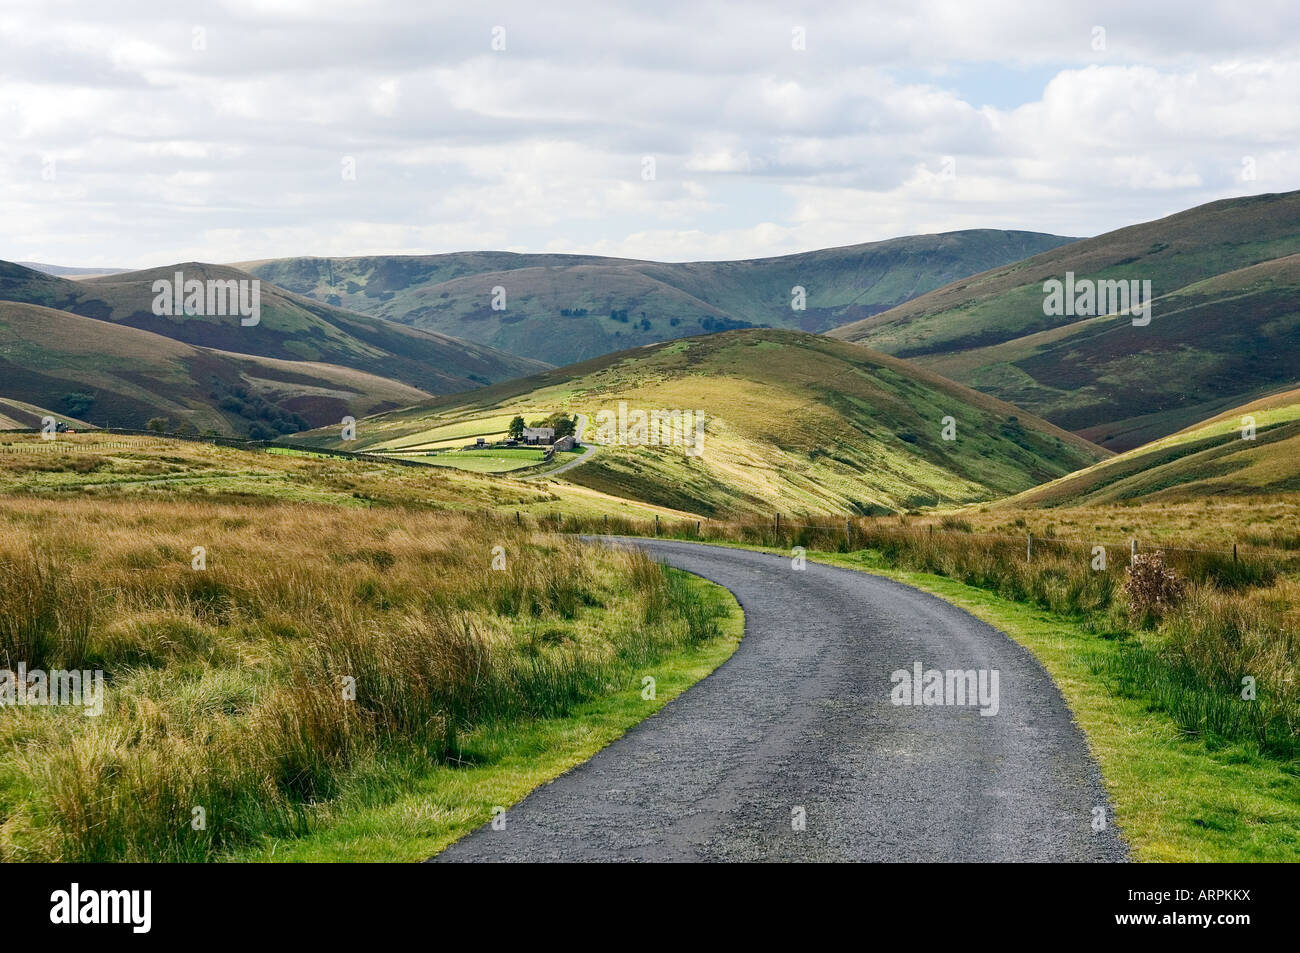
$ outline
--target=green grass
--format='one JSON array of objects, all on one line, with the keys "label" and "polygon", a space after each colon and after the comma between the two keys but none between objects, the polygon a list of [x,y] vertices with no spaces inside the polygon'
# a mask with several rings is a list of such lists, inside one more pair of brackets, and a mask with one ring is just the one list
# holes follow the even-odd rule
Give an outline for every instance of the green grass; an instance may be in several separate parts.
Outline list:
[{"label": "green grass", "polygon": [[[537,449],[519,449],[507,448],[496,450],[460,450],[443,453],[422,455],[414,458],[433,466],[446,467],[477,473],[506,473],[529,468],[542,463],[545,457],[544,451]],[[554,463],[558,466],[581,455],[580,452],[562,452],[555,453]]]},{"label": "green grass", "polygon": [[[699,648],[680,651],[626,673],[622,683],[606,696],[580,704],[565,716],[485,725],[464,735],[463,744],[470,763],[456,766],[399,760],[383,764],[351,781],[338,798],[312,820],[312,833],[289,841],[269,841],[257,848],[232,854],[225,859],[240,861],[316,862],[416,861],[426,859],[492,818],[493,807],[510,807],[534,789],[586,760],[714,670],[734,652],[743,633],[743,612],[728,592],[701,579],[683,575],[692,589],[725,601],[728,607],[719,636]],[[641,677],[648,674],[656,679],[656,699],[642,699]]]},{"label": "green grass", "polygon": [[[17,707],[0,717],[0,861],[202,861],[218,859],[330,829],[357,807],[375,808],[413,789],[429,773],[458,777],[472,765],[500,773],[483,788],[495,799],[519,796],[545,772],[563,769],[653,709],[640,703],[640,677],[664,669],[666,698],[725,658],[736,618],[736,603],[720,588],[656,564],[643,552],[598,548],[496,516],[393,509],[359,513],[321,506],[70,499],[53,510],[41,499],[4,498],[0,500],[0,660],[25,660],[30,669],[101,669],[106,691],[101,715],[90,719],[70,707]],[[568,731],[574,737],[559,761],[546,748]],[[196,539],[208,553],[205,567],[190,564]],[[208,824],[191,828],[193,809],[203,808]],[[458,811],[454,783],[447,810]]]},{"label": "green grass", "polygon": [[[471,252],[426,256],[284,259],[248,263],[249,271],[295,292],[395,321],[474,340],[560,365],[650,343],[748,324],[819,332],[900,302],[952,279],[1056,247],[1069,239],[1029,232],[980,229],[936,235],[925,235],[750,261],[678,263],[643,262],[589,256]],[[511,289],[507,311],[490,310],[491,289],[498,284]],[[807,309],[791,309],[791,287],[807,287]],[[612,310],[626,311],[625,321],[611,317]]]},{"label": "green grass", "polygon": [[[1300,390],[1291,389],[1246,403],[1162,439],[1146,444],[998,503],[998,507],[1111,505],[1139,500],[1161,502],[1231,497],[1248,500],[1300,490]],[[1254,418],[1254,439],[1243,439],[1243,419]]]},{"label": "green grass", "polygon": [[[749,330],[702,337],[621,353],[535,377],[368,418],[359,424],[355,449],[386,451],[420,445],[455,427],[469,431],[480,419],[484,428],[517,414],[531,420],[559,411],[587,415],[586,443],[599,444],[601,411],[615,412],[622,401],[634,410],[702,411],[706,421],[701,455],[688,456],[681,446],[607,446],[592,459],[562,474],[563,481],[613,496],[708,516],[769,512],[867,514],[951,501],[975,501],[1031,487],[1102,458],[1105,452],[1016,409],[891,358],[819,336],[776,330]],[[304,445],[340,446],[338,430],[324,429],[291,437]],[[953,417],[956,440],[943,439],[944,419]],[[444,455],[449,464],[462,459],[460,452]]]},{"label": "green grass", "polygon": [[[832,335],[915,360],[938,373],[1009,401],[1113,450],[1125,450],[1177,431],[1217,412],[1296,382],[1300,238],[1295,227],[1300,191],[1221,200],[1165,218],[1112,231],[953,283],[885,312],[834,330]],[[1068,271],[1080,279],[1150,280],[1154,301],[1150,325],[1136,328],[1125,318],[1044,316],[1042,284],[1047,279],[1062,280]]]}]

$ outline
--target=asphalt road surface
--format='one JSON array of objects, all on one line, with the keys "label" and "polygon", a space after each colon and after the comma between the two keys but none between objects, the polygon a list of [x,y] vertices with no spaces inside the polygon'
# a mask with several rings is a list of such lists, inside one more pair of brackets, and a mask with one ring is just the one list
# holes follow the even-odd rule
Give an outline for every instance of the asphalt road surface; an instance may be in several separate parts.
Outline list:
[{"label": "asphalt road surface", "polygon": [[[994,628],[937,598],[880,577],[811,563],[798,572],[787,557],[675,541],[621,540],[648,548],[659,560],[724,585],[737,596],[746,614],[745,637],[735,654],[715,672],[586,762],[532,793],[506,813],[504,829],[481,828],[443,851],[435,861],[1115,861],[1127,859],[1095,764],[1056,686],[1029,653]],[[922,669],[998,671],[997,714],[981,716],[979,705],[893,705],[891,673]],[[1093,831],[1096,807],[1105,810],[1105,830]]]}]

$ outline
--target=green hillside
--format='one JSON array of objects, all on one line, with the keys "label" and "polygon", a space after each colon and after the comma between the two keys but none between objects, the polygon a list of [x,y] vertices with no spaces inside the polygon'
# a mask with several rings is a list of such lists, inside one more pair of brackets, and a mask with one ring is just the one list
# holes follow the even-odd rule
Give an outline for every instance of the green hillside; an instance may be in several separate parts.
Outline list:
[{"label": "green hillside", "polygon": [[[1270,495],[1300,492],[1300,389],[1289,389],[1235,408],[1183,431],[1109,459],[1005,501],[1010,506],[1107,505],[1137,501],[1167,503],[1228,497],[1264,499]],[[1243,428],[1244,417],[1254,418],[1254,439],[1245,439],[1250,432]]]},{"label": "green hillside", "polygon": [[[1295,380],[1300,346],[1300,191],[1223,201],[1065,246],[955,283],[876,316],[836,329],[830,335],[915,360],[946,376],[1015,403],[1109,448],[1127,449],[1165,435]],[[1136,328],[1128,317],[1045,317],[1043,282],[1067,274],[1080,278],[1151,280],[1154,299],[1151,324]]]},{"label": "green hillside", "polygon": [[0,398],[0,430],[25,430],[42,428],[44,417],[53,416],[58,421],[76,429],[89,429],[92,425],[61,410],[43,407],[19,400]]},{"label": "green hillside", "polygon": [[317,362],[280,360],[193,346],[158,334],[49,308],[0,300],[0,412],[23,426],[39,426],[10,409],[21,410],[23,403],[51,409],[60,419],[79,418],[96,425],[142,428],[151,417],[168,417],[171,426],[263,437],[338,421],[345,415],[360,416],[429,399],[428,392],[362,371]]},{"label": "green hillside", "polygon": [[[1072,239],[1031,232],[972,230],[902,238],[765,259],[723,262],[665,263],[574,255],[526,255],[497,252],[473,252],[425,256],[378,256],[351,258],[294,258],[242,263],[249,272],[312,298],[432,331],[469,339],[560,365],[643,344],[741,327],[768,326],[818,332],[886,309],[961,277],[1056,247]],[[505,288],[505,310],[492,310],[492,294],[495,287]],[[805,288],[806,308],[792,309],[792,288]]]},{"label": "green hillside", "polygon": [[538,361],[508,355],[483,346],[409,328],[291,294],[263,280],[260,289],[261,316],[257,326],[243,327],[238,316],[153,315],[154,280],[173,280],[177,271],[187,280],[251,280],[253,276],[231,267],[190,263],[74,281],[0,261],[0,299],[35,304],[149,332],[192,345],[281,360],[321,362],[354,369],[398,381],[431,394],[453,393],[534,372],[546,366]]},{"label": "green hillside", "polygon": [[[470,443],[473,436],[501,437],[515,414],[531,420],[559,412],[587,416],[586,443],[594,442],[600,413],[627,401],[630,410],[703,410],[706,422],[701,455],[692,457],[680,446],[604,446],[560,479],[607,493],[703,515],[880,513],[941,502],[984,500],[1028,488],[1104,458],[1106,452],[1008,405],[893,358],[821,336],[781,330],[741,330],[636,348],[513,382],[360,421],[350,449],[419,453]],[[308,444],[342,446],[336,427],[294,437]],[[954,417],[957,440],[942,440],[943,418]]]}]

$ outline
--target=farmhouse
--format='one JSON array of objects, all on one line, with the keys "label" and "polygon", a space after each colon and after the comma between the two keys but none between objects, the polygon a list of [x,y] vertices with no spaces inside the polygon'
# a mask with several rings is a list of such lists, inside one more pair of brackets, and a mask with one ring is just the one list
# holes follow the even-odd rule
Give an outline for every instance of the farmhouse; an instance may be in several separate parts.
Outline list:
[{"label": "farmhouse", "polygon": [[523,431],[523,442],[526,444],[544,444],[549,445],[554,442],[555,434],[554,428],[548,427],[528,427],[526,426]]},{"label": "farmhouse", "polygon": [[553,450],[558,451],[570,451],[576,448],[576,438],[570,434],[555,440],[553,446]]}]

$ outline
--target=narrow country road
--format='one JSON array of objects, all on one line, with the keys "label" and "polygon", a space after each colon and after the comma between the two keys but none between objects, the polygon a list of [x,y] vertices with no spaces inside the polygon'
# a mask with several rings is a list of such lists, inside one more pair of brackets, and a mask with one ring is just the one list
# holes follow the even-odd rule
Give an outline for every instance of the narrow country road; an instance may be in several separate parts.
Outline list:
[{"label": "narrow country road", "polygon": [[[481,828],[443,851],[435,861],[1115,861],[1127,859],[1096,766],[1054,683],[1031,655],[1000,632],[940,599],[883,578],[809,562],[796,572],[789,557],[659,539],[616,542],[644,546],[659,560],[722,584],[736,594],[746,614],[745,636],[737,652],[718,670],[579,767],[539,788],[506,813],[504,829]],[[916,661],[926,670],[998,670],[997,714],[984,717],[974,705],[912,706],[891,704],[892,672],[912,669]],[[1106,829],[1092,830],[1097,808],[1105,810]]]}]

